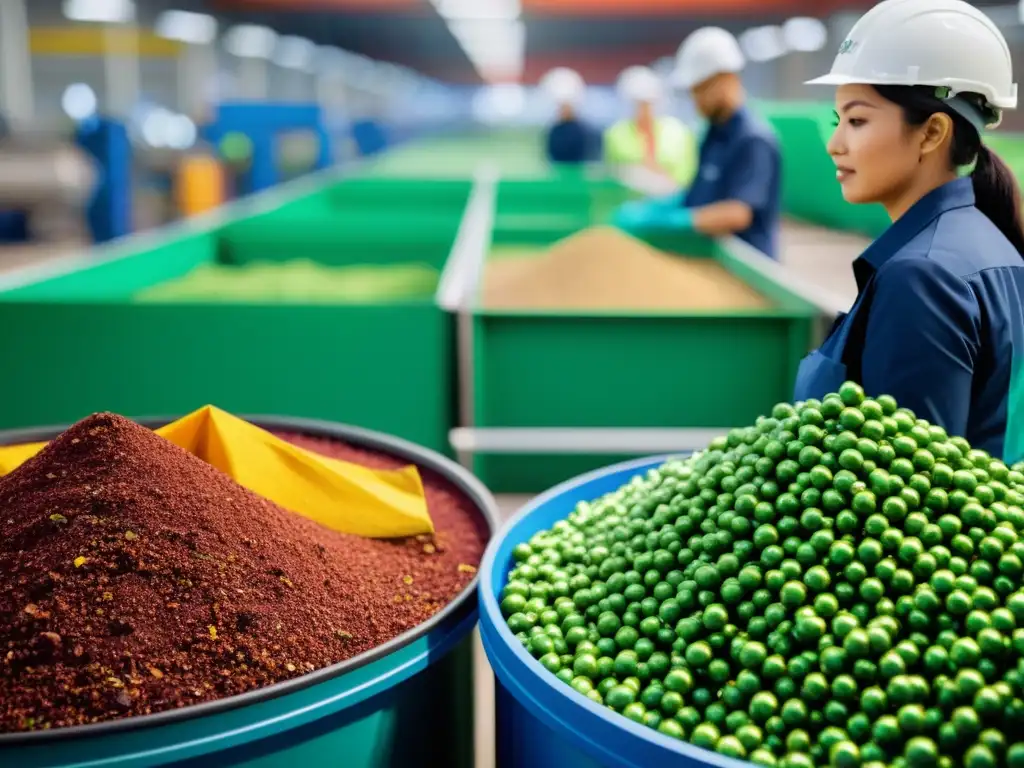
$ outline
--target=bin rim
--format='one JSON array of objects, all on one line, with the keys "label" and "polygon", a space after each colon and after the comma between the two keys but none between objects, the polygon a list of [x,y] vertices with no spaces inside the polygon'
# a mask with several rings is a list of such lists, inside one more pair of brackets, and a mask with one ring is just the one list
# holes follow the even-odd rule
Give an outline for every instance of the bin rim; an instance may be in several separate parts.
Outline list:
[{"label": "bin rim", "polygon": [[[501,612],[498,597],[512,548],[528,538],[534,531],[515,537],[516,530],[528,522],[529,518],[562,497],[580,495],[595,483],[619,476],[625,485],[627,479],[687,454],[663,454],[618,463],[574,477],[546,491],[523,506],[491,539],[480,567],[480,628],[488,658],[499,681],[521,705],[530,709],[532,715],[552,729],[565,733],[576,745],[606,762],[609,758],[619,760],[608,765],[636,767],[650,764],[656,757],[681,759],[692,765],[719,768],[749,768],[749,763],[712,752],[662,734],[652,728],[632,721],[579,693],[559,680],[526,651],[510,630]],[[585,498],[594,499],[605,494],[596,492]],[[521,700],[519,693],[529,698],[529,704]]]},{"label": "bin rim", "polygon": [[[337,678],[368,665],[402,649],[462,613],[472,613],[472,603],[480,578],[479,569],[467,586],[430,619],[413,627],[383,644],[343,661],[288,680],[229,697],[150,714],[97,723],[36,731],[0,733],[0,750],[68,739],[102,737],[139,729],[160,727],[202,717],[206,717],[285,696]],[[358,447],[390,455],[442,475],[470,500],[484,520],[492,540],[500,520],[499,510],[492,494],[472,473],[454,461],[434,451],[398,437],[377,431],[331,421],[297,417],[243,414],[239,417],[264,429],[289,431],[346,442]],[[72,425],[58,425],[0,430],[0,446],[51,440]],[[151,429],[160,428],[181,416],[151,416],[132,420]]]}]

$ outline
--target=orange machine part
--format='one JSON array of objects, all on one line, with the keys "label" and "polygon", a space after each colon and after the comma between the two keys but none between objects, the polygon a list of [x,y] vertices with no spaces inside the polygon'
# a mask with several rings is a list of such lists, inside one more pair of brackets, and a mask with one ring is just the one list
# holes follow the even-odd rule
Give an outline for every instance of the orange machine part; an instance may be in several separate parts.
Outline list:
[{"label": "orange machine part", "polygon": [[215,157],[203,154],[185,156],[178,167],[175,188],[176,201],[179,212],[182,217],[194,216],[211,210],[223,204],[226,198],[225,172],[221,164]]}]

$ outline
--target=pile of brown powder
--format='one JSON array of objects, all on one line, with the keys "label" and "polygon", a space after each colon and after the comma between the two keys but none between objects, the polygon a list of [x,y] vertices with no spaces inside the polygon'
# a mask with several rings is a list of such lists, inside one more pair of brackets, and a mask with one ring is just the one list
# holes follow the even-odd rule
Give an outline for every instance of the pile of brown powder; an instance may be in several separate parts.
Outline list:
[{"label": "pile of brown powder", "polygon": [[[71,726],[151,713],[229,696],[305,674],[380,645],[436,613],[470,583],[486,543],[487,525],[463,495],[440,477],[423,472],[428,504],[437,534],[402,540],[372,540],[333,532],[244,489],[218,470],[133,422],[111,414],[97,414],[72,427],[0,483],[0,732]],[[328,441],[294,435],[285,438],[329,455],[375,466],[398,466],[403,462]]]},{"label": "pile of brown powder", "polygon": [[557,243],[541,256],[511,256],[490,260],[485,267],[481,298],[484,307],[495,309],[658,310],[746,310],[771,306],[766,298],[712,259],[675,256],[656,250],[642,241],[611,227],[594,227],[580,232]]}]

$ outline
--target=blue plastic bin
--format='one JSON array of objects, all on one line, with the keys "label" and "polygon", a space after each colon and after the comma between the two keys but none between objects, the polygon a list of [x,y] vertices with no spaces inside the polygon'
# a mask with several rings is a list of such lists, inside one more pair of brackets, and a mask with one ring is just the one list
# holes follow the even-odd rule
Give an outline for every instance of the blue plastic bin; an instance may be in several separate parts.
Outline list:
[{"label": "blue plastic bin", "polygon": [[[473,761],[472,631],[477,619],[474,582],[431,619],[378,647],[346,661],[282,683],[216,701],[148,715],[90,725],[25,733],[0,734],[0,768],[138,768],[157,766],[208,768],[317,768],[328,765],[349,768],[409,768],[420,765],[471,768]],[[462,467],[432,451],[386,435],[327,422],[269,417],[244,417],[264,428],[317,435],[398,457],[442,476],[473,502],[491,532],[497,527],[497,507],[489,492]],[[63,427],[0,432],[0,446],[51,439]],[[159,427],[172,419],[146,420],[147,426]]]},{"label": "blue plastic bin", "polygon": [[496,746],[499,768],[655,768],[710,766],[717,768],[749,768],[749,764],[672,739],[585,698],[544,669],[523,647],[508,628],[499,608],[499,597],[513,562],[513,547],[568,516],[580,501],[591,501],[617,489],[634,477],[662,464],[671,457],[659,456],[622,463],[573,478],[536,498],[509,521],[488,547],[480,572],[480,629],[485,651],[496,676]]}]

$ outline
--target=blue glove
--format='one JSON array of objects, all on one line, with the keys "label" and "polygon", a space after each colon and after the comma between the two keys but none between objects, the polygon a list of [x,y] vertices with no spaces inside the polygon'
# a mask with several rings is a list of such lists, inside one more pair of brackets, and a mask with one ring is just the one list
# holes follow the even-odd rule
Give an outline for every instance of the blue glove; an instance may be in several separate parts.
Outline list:
[{"label": "blue glove", "polygon": [[684,203],[685,192],[677,192],[668,196],[652,198],[648,201],[654,206],[668,208],[682,208]]},{"label": "blue glove", "polygon": [[664,202],[650,201],[640,201],[623,204],[617,211],[614,220],[615,225],[627,232],[635,233],[640,231],[657,230],[688,231],[692,229],[692,213],[690,209],[681,207],[667,207]]},{"label": "blue glove", "polygon": [[614,224],[625,231],[633,231],[644,227],[652,209],[648,201],[633,201],[622,204],[616,211],[613,220]]}]

